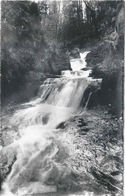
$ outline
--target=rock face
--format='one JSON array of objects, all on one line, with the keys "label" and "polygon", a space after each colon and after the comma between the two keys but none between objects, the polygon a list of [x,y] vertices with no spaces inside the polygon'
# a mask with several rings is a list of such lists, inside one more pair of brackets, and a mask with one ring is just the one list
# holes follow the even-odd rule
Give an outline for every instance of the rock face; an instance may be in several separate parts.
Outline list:
[{"label": "rock face", "polygon": [[84,95],[81,101],[80,106],[84,107],[89,109],[94,107],[100,105],[101,102],[100,97],[101,99],[100,95],[101,85],[102,79],[93,79],[91,77],[87,79],[91,81],[92,79],[92,84],[91,82],[90,85],[86,89],[84,93]]}]

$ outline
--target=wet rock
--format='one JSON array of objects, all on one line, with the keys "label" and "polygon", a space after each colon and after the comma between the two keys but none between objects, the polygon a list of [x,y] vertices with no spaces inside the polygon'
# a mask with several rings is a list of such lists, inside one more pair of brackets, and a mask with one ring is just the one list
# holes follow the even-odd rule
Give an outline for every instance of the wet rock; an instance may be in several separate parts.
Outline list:
[{"label": "wet rock", "polygon": [[79,132],[81,135],[85,135],[89,130],[93,128],[94,127],[89,126],[86,126],[82,127],[79,131]]},{"label": "wet rock", "polygon": [[79,118],[78,121],[82,121],[83,123],[84,119],[83,118]]},{"label": "wet rock", "polygon": [[117,170],[118,171],[114,171],[110,173],[113,177],[114,179],[120,182],[122,182],[123,178],[121,171]]},{"label": "wet rock", "polygon": [[116,176],[114,175],[119,175],[121,172],[117,170],[118,171],[115,171],[111,172],[111,175]]},{"label": "wet rock", "polygon": [[63,122],[59,124],[56,128],[57,129],[64,129],[66,126],[65,122]]},{"label": "wet rock", "polygon": [[88,125],[86,124],[88,123],[86,123],[83,121],[84,122],[78,121],[78,125],[76,126],[81,127]]},{"label": "wet rock", "polygon": [[44,125],[48,123],[49,117],[50,116],[46,115],[42,117],[42,122]]},{"label": "wet rock", "polygon": [[79,118],[77,119],[76,120],[78,128],[79,127],[87,126],[87,124],[83,118]]}]

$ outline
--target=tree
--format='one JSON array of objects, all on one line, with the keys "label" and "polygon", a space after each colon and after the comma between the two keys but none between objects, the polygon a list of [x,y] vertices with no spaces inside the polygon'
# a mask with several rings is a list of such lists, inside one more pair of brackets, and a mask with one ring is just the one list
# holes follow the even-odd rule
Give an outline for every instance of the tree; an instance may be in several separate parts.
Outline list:
[{"label": "tree", "polygon": [[41,26],[42,13],[41,15],[40,10],[43,10],[44,8],[39,9],[38,4],[28,1],[8,1],[4,1],[1,6],[2,14],[1,18],[2,24],[1,23],[2,28],[1,35],[1,46],[2,58],[1,62],[2,82],[2,94],[9,92],[15,89],[25,82],[25,75],[36,66],[35,65],[38,50],[40,51],[41,45],[42,47],[45,43]]}]

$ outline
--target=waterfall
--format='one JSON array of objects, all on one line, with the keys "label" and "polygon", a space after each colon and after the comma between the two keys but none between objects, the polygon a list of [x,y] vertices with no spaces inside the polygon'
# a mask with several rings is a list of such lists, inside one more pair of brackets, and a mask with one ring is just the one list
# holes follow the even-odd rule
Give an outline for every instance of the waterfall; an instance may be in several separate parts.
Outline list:
[{"label": "waterfall", "polygon": [[83,77],[81,78],[86,78],[91,74],[91,70],[84,70],[84,71],[81,69],[87,69],[86,64],[87,66],[86,58],[87,54],[91,52],[89,51],[87,51],[83,53],[80,53],[80,57],[82,58],[72,59],[70,60],[70,64],[72,71],[68,70],[64,70],[61,72],[62,76],[64,76],[72,78],[77,77],[75,78]]},{"label": "waterfall", "polygon": [[[72,116],[77,114],[79,110],[80,103],[85,91],[89,85],[95,79],[89,79],[86,77],[73,78],[63,77],[60,78],[51,78],[47,79],[40,87],[37,98],[29,102],[22,105],[23,109],[17,110],[11,118],[9,124],[12,126],[17,126],[18,128],[19,138],[14,140],[14,142],[10,145],[16,152],[16,160],[9,175],[8,176],[5,183],[4,183],[3,187],[8,187],[10,194],[22,196],[22,195],[35,194],[54,192],[57,192],[60,186],[67,186],[69,183],[71,187],[73,179],[71,168],[69,168],[65,161],[69,156],[69,147],[64,145],[63,139],[59,137],[58,131],[56,128],[60,123],[66,121]],[[86,106],[87,106],[91,94],[90,94],[87,101]]]},{"label": "waterfall", "polygon": [[90,51],[87,51],[83,53],[80,53],[80,57],[82,57],[77,59],[72,59],[70,60],[71,68],[73,71],[79,71],[84,68],[86,68],[87,63],[86,62],[86,57],[89,52],[90,54]]}]

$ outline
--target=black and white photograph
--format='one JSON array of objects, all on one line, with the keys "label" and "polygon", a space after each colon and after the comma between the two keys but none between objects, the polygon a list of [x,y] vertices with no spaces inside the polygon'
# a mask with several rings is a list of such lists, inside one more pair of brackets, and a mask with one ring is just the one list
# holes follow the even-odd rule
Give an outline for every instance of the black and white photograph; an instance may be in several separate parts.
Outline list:
[{"label": "black and white photograph", "polygon": [[124,196],[124,123],[124,20],[125,16],[124,11],[124,0],[27,0],[1,0],[0,5],[1,14],[0,15],[1,28],[0,37],[1,58],[0,81],[0,104],[1,110],[0,125],[0,196]]}]

